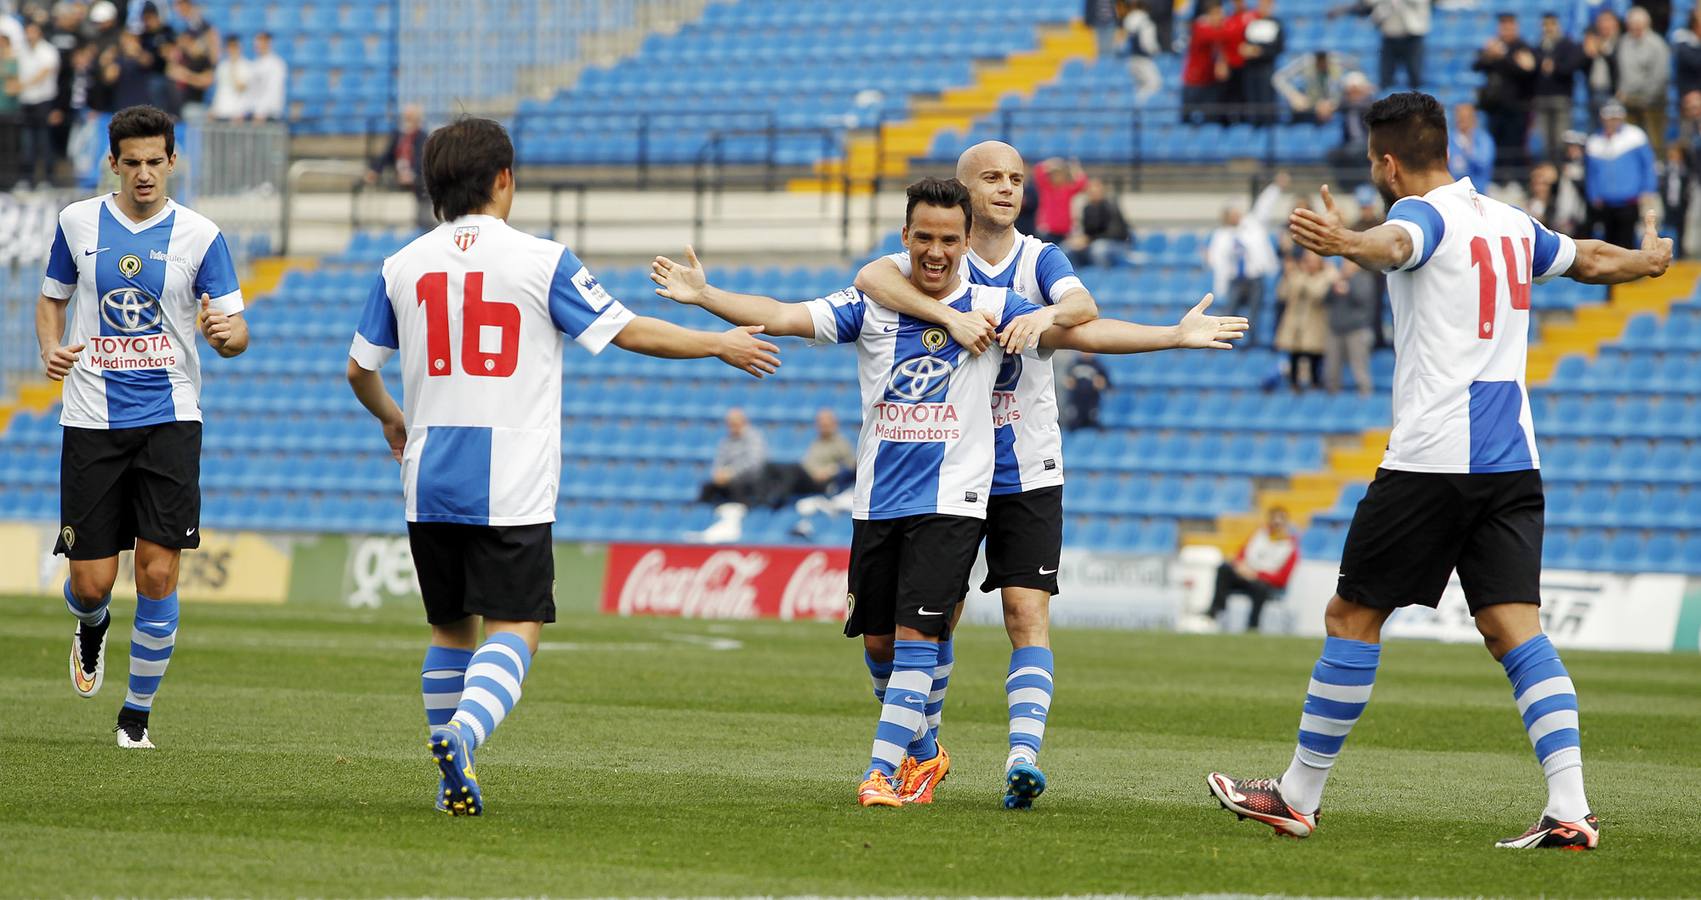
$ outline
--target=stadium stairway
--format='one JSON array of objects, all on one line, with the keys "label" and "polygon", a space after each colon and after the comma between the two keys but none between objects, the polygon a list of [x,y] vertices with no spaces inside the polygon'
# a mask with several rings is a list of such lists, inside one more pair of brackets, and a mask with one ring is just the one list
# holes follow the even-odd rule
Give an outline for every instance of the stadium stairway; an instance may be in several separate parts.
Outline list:
[{"label": "stadium stairway", "polygon": [[[1701,350],[1701,334],[1690,337],[1689,326],[1701,321],[1701,263],[1677,262],[1664,278],[1617,287],[1605,303],[1578,306],[1566,320],[1543,323],[1529,351],[1528,381],[1550,498],[1549,527],[1621,527],[1630,534],[1624,542],[1609,542],[1596,533],[1592,545],[1577,549],[1578,536],[1566,533],[1543,553],[1550,566],[1701,572],[1701,490],[1694,487],[1701,458],[1701,429],[1693,399],[1699,384],[1692,347]],[[1352,511],[1380,463],[1390,432],[1386,427],[1364,430],[1357,440],[1330,449],[1323,469],[1291,475],[1282,486],[1258,492],[1252,511],[1219,516],[1212,531],[1184,535],[1184,543],[1234,552],[1274,506],[1284,507],[1302,530],[1314,525],[1302,549],[1305,555],[1338,558]],[[1585,390],[1625,394],[1647,391],[1672,398],[1663,414],[1652,406],[1614,418],[1600,413],[1589,416],[1564,408],[1564,392]],[[1676,338],[1662,339],[1658,322],[1685,318]],[[1649,487],[1628,489],[1619,503],[1619,482]],[[1570,466],[1570,455],[1593,455]],[[1632,371],[1635,356],[1646,371]],[[1578,448],[1569,446],[1578,437],[1587,443]],[[1613,460],[1620,450],[1631,462]],[[1662,420],[1639,425],[1633,418]]]},{"label": "stadium stairway", "polygon": [[879,126],[877,133],[858,135],[848,143],[844,159],[823,160],[815,166],[819,177],[798,179],[790,183],[793,191],[836,191],[846,175],[862,190],[871,190],[873,177],[900,178],[908,174],[911,159],[925,155],[940,133],[967,128],[980,114],[997,106],[1002,97],[1030,97],[1040,85],[1055,79],[1069,61],[1096,59],[1096,46],[1092,32],[1078,20],[1066,24],[1041,27],[1038,48],[1012,54],[1002,60],[977,66],[973,83],[943,91],[937,99],[911,101],[908,118]]}]

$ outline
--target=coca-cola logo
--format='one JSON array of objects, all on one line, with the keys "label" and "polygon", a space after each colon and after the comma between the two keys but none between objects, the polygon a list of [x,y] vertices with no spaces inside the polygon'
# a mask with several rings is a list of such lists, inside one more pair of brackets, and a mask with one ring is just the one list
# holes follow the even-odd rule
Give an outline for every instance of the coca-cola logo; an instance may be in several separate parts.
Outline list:
[{"label": "coca-cola logo", "polygon": [[779,614],[782,620],[805,619],[838,619],[844,614],[848,571],[832,566],[825,552],[812,552],[796,567],[787,583],[782,597]]},{"label": "coca-cola logo", "polygon": [[619,596],[618,611],[621,615],[672,615],[690,618],[756,618],[759,613],[756,603],[758,592],[752,581],[769,565],[764,553],[729,550],[715,552],[700,564],[669,567],[666,550],[652,549],[642,556],[629,574]]}]

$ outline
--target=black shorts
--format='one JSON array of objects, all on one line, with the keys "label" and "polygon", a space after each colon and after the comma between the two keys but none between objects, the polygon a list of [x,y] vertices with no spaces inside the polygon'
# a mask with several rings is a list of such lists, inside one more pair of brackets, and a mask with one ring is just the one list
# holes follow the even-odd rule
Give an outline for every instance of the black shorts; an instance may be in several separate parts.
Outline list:
[{"label": "black shorts", "polygon": [[854,520],[849,571],[850,608],[845,628],[846,636],[893,634],[899,625],[936,637],[947,637],[955,608],[962,599],[978,548],[982,525],[981,519],[960,516],[929,514],[882,520]]},{"label": "black shorts", "polygon": [[987,575],[980,588],[983,593],[1008,587],[1041,589],[1052,595],[1058,595],[1058,571],[1062,545],[1063,519],[1063,487],[1058,485],[1011,494],[993,495],[989,499],[984,527],[986,546]]},{"label": "black shorts", "polygon": [[1411,605],[1437,606],[1453,572],[1457,570],[1471,612],[1502,603],[1539,603],[1545,502],[1539,470],[1473,474],[1419,473],[1379,469],[1363,500],[1358,505],[1346,539],[1336,592],[1345,600],[1376,608],[1390,609]]},{"label": "black shorts", "polygon": [[61,469],[61,528],[54,552],[79,561],[109,558],[134,547],[138,538],[169,548],[192,549],[199,547],[201,422],[170,422],[122,430],[63,427]]},{"label": "black shorts", "polygon": [[448,523],[408,523],[410,545],[429,624],[447,626],[474,614],[502,621],[553,623],[555,618],[552,526],[548,523],[517,526],[485,526]]}]

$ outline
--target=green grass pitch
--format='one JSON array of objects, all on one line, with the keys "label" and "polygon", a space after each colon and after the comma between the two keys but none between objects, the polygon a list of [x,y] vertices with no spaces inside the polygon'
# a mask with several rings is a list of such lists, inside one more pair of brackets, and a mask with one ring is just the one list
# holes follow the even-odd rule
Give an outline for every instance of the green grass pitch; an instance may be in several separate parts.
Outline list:
[{"label": "green grass pitch", "polygon": [[1592,801],[1605,826],[1603,849],[1592,854],[1519,853],[1490,846],[1534,821],[1546,794],[1500,669],[1479,647],[1395,643],[1386,650],[1375,696],[1331,782],[1318,835],[1299,843],[1218,810],[1202,779],[1208,769],[1271,776],[1286,766],[1316,640],[1063,630],[1055,636],[1058,692],[1042,761],[1052,786],[1031,812],[1000,808],[1007,645],[996,630],[964,629],[942,735],[956,763],[934,806],[864,811],[852,799],[877,718],[857,645],[826,624],[624,620],[575,610],[549,629],[518,709],[478,759],[489,810],[483,819],[450,819],[430,809],[437,776],[426,750],[417,676],[425,631],[418,612],[187,605],[175,657],[154,709],[156,752],[118,751],[109,732],[124,693],[129,609],[117,606],[105,688],[93,702],[73,695],[65,669],[72,621],[56,601],[8,599],[0,635],[0,896],[225,895],[1175,894],[1693,896],[1701,838],[1701,658],[1568,652],[1583,707],[1584,754]]}]

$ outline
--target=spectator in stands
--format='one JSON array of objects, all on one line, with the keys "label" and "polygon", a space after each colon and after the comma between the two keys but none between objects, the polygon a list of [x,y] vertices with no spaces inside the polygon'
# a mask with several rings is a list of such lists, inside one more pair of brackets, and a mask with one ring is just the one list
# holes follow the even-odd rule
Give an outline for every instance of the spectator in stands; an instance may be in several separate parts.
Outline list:
[{"label": "spectator in stands", "polygon": [[726,433],[716,450],[709,481],[702,486],[699,498],[701,502],[722,504],[733,503],[748,506],[756,493],[758,480],[767,457],[766,445],[761,433],[751,425],[744,411],[734,406],[725,415]]},{"label": "spectator in stands", "polygon": [[255,35],[255,56],[250,71],[251,118],[257,122],[282,120],[285,116],[288,67],[284,60],[274,52],[270,33],[262,31]]},{"label": "spectator in stands", "polygon": [[1319,123],[1327,122],[1342,98],[1344,77],[1358,66],[1356,59],[1345,55],[1320,50],[1294,59],[1276,71],[1272,80],[1275,89],[1283,98],[1297,119],[1302,114],[1309,114]]},{"label": "spectator in stands", "polygon": [[[1164,48],[1159,40],[1157,27],[1143,0],[1133,0],[1122,24],[1123,31],[1126,35],[1129,73],[1136,86],[1135,99],[1137,103],[1143,103],[1162,88],[1162,77],[1155,59]],[[1158,5],[1164,4],[1159,0]]]},{"label": "spectator in stands", "polygon": [[1278,285],[1277,295],[1282,311],[1275,338],[1275,348],[1289,355],[1289,378],[1291,388],[1297,392],[1323,386],[1322,358],[1328,341],[1328,325],[1324,303],[1336,280],[1336,272],[1319,256],[1306,250],[1299,258],[1298,265],[1287,267]]},{"label": "spectator in stands", "polygon": [[1081,210],[1079,232],[1071,237],[1068,247],[1078,266],[1111,267],[1121,265],[1127,260],[1132,234],[1116,198],[1108,194],[1102,182],[1097,179],[1089,179],[1086,188],[1086,201]]},{"label": "spectator in stands", "polygon": [[1200,0],[1182,66],[1182,100],[1184,120],[1196,123],[1216,119],[1220,114],[1220,104],[1224,101],[1225,85],[1229,75],[1225,44],[1227,39],[1228,25],[1219,0]]},{"label": "spectator in stands", "polygon": [[1672,231],[1674,257],[1681,258],[1685,256],[1684,249],[1685,227],[1692,190],[1693,173],[1689,164],[1689,157],[1683,145],[1674,143],[1668,146],[1666,166],[1661,174],[1661,198],[1664,209],[1664,221]]},{"label": "spectator in stands", "polygon": [[24,181],[45,185],[51,181],[57,159],[52,145],[50,116],[57,96],[60,59],[58,50],[47,41],[42,26],[32,20],[24,26],[24,43],[17,51],[19,89],[17,95],[22,122],[21,141]]},{"label": "spectator in stands", "polygon": [[138,34],[126,31],[121,33],[118,44],[103,50],[100,63],[102,83],[110,90],[112,103],[116,109],[152,104],[151,63]]},{"label": "spectator in stands", "polygon": [[207,19],[200,5],[192,0],[176,0],[175,7],[182,33],[188,34],[203,42],[214,62],[217,61],[220,42],[218,31]]},{"label": "spectator in stands", "polygon": [[1380,82],[1387,90],[1394,87],[1395,73],[1401,69],[1405,72],[1407,90],[1420,90],[1423,84],[1422,70],[1425,38],[1431,26],[1431,0],[1358,0],[1358,2],[1330,10],[1330,17],[1346,12],[1369,16],[1382,35],[1379,65]]},{"label": "spectator in stands", "polygon": [[1361,182],[1363,178],[1364,163],[1368,152],[1368,130],[1364,123],[1364,115],[1374,100],[1375,88],[1361,72],[1350,72],[1343,78],[1343,94],[1339,105],[1328,110],[1339,119],[1341,127],[1341,143],[1328,154],[1329,161],[1337,170],[1338,183],[1349,184]]},{"label": "spectator in stands", "polygon": [[[1015,231],[1021,234],[1035,234],[1036,222],[1038,210],[1038,194],[1037,190],[1023,190],[1021,204],[1013,226]],[[1031,173],[1027,180],[1029,184],[1035,183]]]},{"label": "spectator in stands", "polygon": [[1100,60],[1114,59],[1118,52],[1119,34],[1119,23],[1116,0],[1084,0],[1083,23],[1094,32],[1097,40],[1097,53]]},{"label": "spectator in stands", "polygon": [[1554,206],[1549,215],[1556,227],[1570,225],[1561,233],[1572,234],[1591,234],[1594,229],[1593,214],[1588,202],[1586,189],[1587,169],[1586,147],[1588,135],[1578,131],[1567,131],[1564,137],[1566,148],[1565,160],[1559,167],[1559,177],[1555,192]]},{"label": "spectator in stands", "polygon": [[[1225,298],[1228,316],[1247,316],[1256,322],[1262,309],[1266,276],[1274,273],[1279,265],[1269,234],[1255,217],[1245,215],[1238,206],[1231,205],[1223,208],[1221,223],[1212,233],[1206,244],[1205,259],[1213,275],[1213,291],[1216,297]],[[1255,332],[1248,332],[1247,345],[1256,344]]]},{"label": "spectator in stands", "polygon": [[1562,177],[1560,169],[1555,164],[1543,162],[1532,168],[1525,204],[1526,211],[1534,218],[1550,229],[1565,234],[1578,234],[1584,230],[1587,211],[1580,191],[1571,179]]},{"label": "spectator in stands", "polygon": [[1534,109],[1537,121],[1537,131],[1542,136],[1543,154],[1549,160],[1559,160],[1563,154],[1563,133],[1571,127],[1573,98],[1578,73],[1582,67],[1584,59],[1581,46],[1564,33],[1556,14],[1549,12],[1542,16],[1540,41],[1535,48],[1537,68],[1534,90]]},{"label": "spectator in stands", "polygon": [[1674,32],[1671,41],[1671,48],[1675,61],[1675,75],[1674,80],[1676,92],[1680,98],[1694,91],[1701,91],[1701,6],[1693,10],[1685,25]]},{"label": "spectator in stands", "polygon": [[168,59],[167,72],[181,101],[184,117],[193,123],[204,117],[207,93],[214,83],[213,62],[208,39],[185,31],[179,33]]},{"label": "spectator in stands", "polygon": [[836,415],[829,409],[823,408],[816,411],[816,435],[798,463],[765,463],[755,471],[759,474],[747,479],[751,486],[748,498],[748,504],[779,508],[799,496],[832,495],[847,487],[853,487],[856,458],[852,445],[842,434]]},{"label": "spectator in stands", "polygon": [[1268,510],[1265,526],[1254,532],[1231,561],[1226,561],[1219,566],[1209,616],[1219,618],[1226,610],[1228,598],[1237,593],[1245,594],[1252,602],[1248,630],[1259,631],[1263,606],[1275,595],[1285,589],[1299,557],[1298,536],[1290,527],[1287,511],[1279,506]]},{"label": "spectator in stands", "polygon": [[1501,178],[1520,178],[1528,164],[1527,145],[1531,110],[1533,105],[1537,67],[1535,52],[1520,36],[1517,16],[1504,12],[1498,18],[1497,34],[1479,52],[1472,68],[1484,74],[1485,80],[1478,93],[1478,107],[1487,116],[1490,135],[1495,145],[1495,172]]},{"label": "spectator in stands", "polygon": [[1582,45],[1585,60],[1583,69],[1589,97],[1591,116],[1598,116],[1601,108],[1606,102],[1611,102],[1618,92],[1619,76],[1616,54],[1622,34],[1620,19],[1609,9],[1602,9],[1598,13],[1593,26],[1584,37]]},{"label": "spectator in stands", "polygon": [[1233,8],[1226,17],[1223,44],[1223,61],[1226,67],[1227,76],[1222,85],[1222,102],[1226,105],[1217,120],[1224,124],[1245,121],[1248,111],[1245,105],[1247,101],[1245,64],[1246,60],[1243,52],[1246,47],[1245,36],[1247,27],[1259,15],[1255,9],[1248,8],[1246,0],[1230,0]]},{"label": "spectator in stands", "polygon": [[1679,101],[1679,118],[1676,138],[1676,142],[1683,147],[1688,157],[1687,161],[1692,171],[1696,170],[1697,163],[1701,161],[1701,89],[1681,95]]},{"label": "spectator in stands", "polygon": [[1627,121],[1644,132],[1651,141],[1656,158],[1663,156],[1667,115],[1667,99],[1671,68],[1670,51],[1662,36],[1651,29],[1650,14],[1641,7],[1632,7],[1626,15],[1626,33],[1619,42],[1616,54],[1618,77],[1618,98],[1627,111]]},{"label": "spectator in stands", "polygon": [[1486,191],[1493,181],[1495,153],[1495,139],[1478,127],[1475,107],[1468,103],[1461,103],[1454,108],[1454,121],[1450,130],[1448,165],[1450,173],[1456,178],[1469,177],[1478,191]]},{"label": "spectator in stands", "polygon": [[[88,42],[83,33],[86,23],[86,10],[82,3],[63,0],[53,6],[51,26],[46,29],[48,41],[59,51],[61,62],[57,80],[57,90],[53,108],[49,116],[52,141],[56,157],[67,157],[69,134],[74,121],[71,115],[73,82],[77,75],[73,60],[76,50]],[[13,46],[21,45],[21,37]]]},{"label": "spectator in stands", "polygon": [[8,128],[15,127],[21,105],[18,98],[21,90],[21,80],[19,76],[19,65],[11,34],[0,33],[0,124]]},{"label": "spectator in stands", "polygon": [[424,143],[427,137],[422,108],[417,104],[409,104],[402,109],[401,128],[392,135],[382,154],[371,160],[364,181],[370,186],[393,178],[392,183],[399,189],[412,192],[416,199],[416,226],[423,231],[435,227],[436,219],[420,168]]},{"label": "spectator in stands", "polygon": [[1342,368],[1351,367],[1356,392],[1361,397],[1368,397],[1373,390],[1370,362],[1374,339],[1375,324],[1381,313],[1382,282],[1377,274],[1360,268],[1350,260],[1344,259],[1325,299],[1328,333],[1324,353],[1324,385],[1330,394],[1337,394],[1343,386]]},{"label": "spectator in stands", "polygon": [[1247,105],[1248,120],[1255,124],[1263,125],[1274,124],[1277,115],[1274,81],[1277,60],[1285,49],[1285,28],[1281,20],[1275,17],[1275,0],[1259,0],[1256,17],[1247,23],[1240,52],[1244,62],[1241,72],[1242,102]]},{"label": "spectator in stands", "polygon": [[181,115],[181,98],[166,72],[170,54],[176,42],[175,30],[165,22],[154,0],[146,0],[141,7],[142,28],[139,36],[142,47],[150,66],[149,86],[152,104],[175,116]]},{"label": "spectator in stands", "polygon": [[1035,223],[1037,235],[1041,240],[1061,245],[1074,230],[1074,213],[1072,204],[1075,196],[1085,190],[1088,180],[1078,160],[1065,161],[1054,156],[1035,166],[1035,193],[1039,196]]},{"label": "spectator in stands", "polygon": [[1611,15],[1616,23],[1628,9],[1629,3],[1625,0],[1575,0],[1566,18],[1565,29],[1568,36],[1580,40],[1597,27],[1599,16],[1603,13]]},{"label": "spectator in stands", "polygon": [[1585,186],[1592,219],[1600,228],[1602,240],[1629,249],[1637,246],[1635,233],[1641,202],[1658,190],[1653,151],[1647,137],[1639,127],[1625,123],[1626,109],[1614,101],[1604,106],[1601,112],[1602,130],[1588,139],[1586,146]]},{"label": "spectator in stands", "polygon": [[1065,405],[1063,423],[1065,430],[1072,431],[1084,428],[1101,429],[1100,410],[1103,393],[1111,387],[1109,376],[1101,361],[1092,352],[1079,352],[1063,370],[1063,398]]},{"label": "spectator in stands", "polygon": [[237,121],[248,117],[250,110],[249,92],[251,83],[250,62],[245,58],[240,37],[234,33],[225,38],[225,50],[215,67],[212,100],[208,113],[210,118],[218,120]]},{"label": "spectator in stands", "polygon": [[1255,197],[1250,214],[1271,233],[1279,236],[1286,233],[1288,219],[1296,200],[1291,192],[1292,179],[1290,173],[1284,170],[1278,170],[1267,185],[1263,187]]}]

